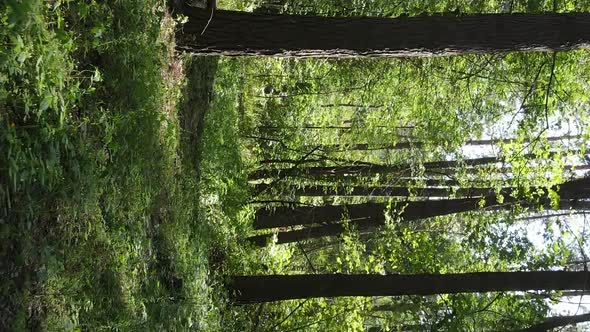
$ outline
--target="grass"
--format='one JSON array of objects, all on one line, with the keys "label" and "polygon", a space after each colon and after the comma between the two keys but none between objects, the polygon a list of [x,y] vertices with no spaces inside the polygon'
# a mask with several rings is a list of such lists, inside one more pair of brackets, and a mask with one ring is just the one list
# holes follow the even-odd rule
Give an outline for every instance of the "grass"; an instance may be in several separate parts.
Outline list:
[{"label": "grass", "polygon": [[248,195],[237,129],[240,116],[235,106],[238,96],[233,71],[239,62],[225,60],[219,67],[215,58],[191,59],[174,53],[174,23],[161,0],[59,1],[12,1],[0,5],[1,41],[6,47],[0,48],[0,254],[0,289],[3,300],[0,306],[0,330],[193,330],[204,331],[239,330],[250,324],[248,309],[229,308],[223,288],[223,275],[248,272],[253,253],[241,246],[238,235],[247,231],[248,210],[241,205]]}]

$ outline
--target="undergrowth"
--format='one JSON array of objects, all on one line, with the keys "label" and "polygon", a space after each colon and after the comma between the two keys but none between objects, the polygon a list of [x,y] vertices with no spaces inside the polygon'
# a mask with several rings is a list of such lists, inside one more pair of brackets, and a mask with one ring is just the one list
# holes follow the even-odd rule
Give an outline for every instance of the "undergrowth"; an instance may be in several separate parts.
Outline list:
[{"label": "undergrowth", "polygon": [[58,1],[5,1],[0,6],[0,96],[0,289],[0,330],[175,330],[222,331],[233,325],[237,330],[250,322],[246,310],[229,307],[223,289],[223,275],[247,272],[250,253],[237,240],[247,228],[245,177],[238,143],[235,83],[230,78],[232,63],[219,69],[215,58],[192,60],[174,53],[174,22],[167,14],[163,0]]}]

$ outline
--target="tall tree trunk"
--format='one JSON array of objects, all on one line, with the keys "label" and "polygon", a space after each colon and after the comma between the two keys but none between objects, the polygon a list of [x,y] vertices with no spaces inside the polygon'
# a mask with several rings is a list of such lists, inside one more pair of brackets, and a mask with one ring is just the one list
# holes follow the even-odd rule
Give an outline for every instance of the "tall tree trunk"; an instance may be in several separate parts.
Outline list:
[{"label": "tall tree trunk", "polygon": [[[249,180],[253,181],[268,178],[275,178],[281,176],[290,176],[295,175],[309,177],[347,175],[373,175],[387,173],[403,172],[412,169],[412,164],[386,165],[374,164],[363,162],[358,162],[358,164],[347,165],[343,166],[320,166],[289,168],[282,168],[262,169],[252,172],[249,176]],[[461,166],[472,167],[508,162],[504,157],[481,157],[472,159],[456,160],[448,160],[425,162],[422,165],[427,173],[445,174],[446,169],[450,169],[451,173],[456,173],[455,168]],[[566,153],[576,154],[581,151],[578,149],[572,149],[565,151],[553,151],[549,152],[548,157],[552,157],[559,154]],[[589,168],[589,165],[569,165],[564,168],[572,170],[584,170]],[[278,161],[300,165],[306,161],[285,159]],[[535,154],[525,154],[520,157],[532,160],[539,156]],[[512,171],[512,167],[502,167],[497,170],[503,173]],[[476,173],[477,169],[471,168],[467,170],[472,173]],[[318,159],[310,159],[315,162]]]},{"label": "tall tree trunk", "polygon": [[[286,189],[286,193],[292,193],[298,196],[363,196],[368,197],[375,196],[394,197],[392,196],[405,197],[413,196],[414,197],[448,197],[453,193],[458,197],[477,197],[494,195],[494,188],[481,188],[477,187],[450,189],[452,188],[437,188],[425,187],[415,188],[395,186],[384,186],[374,187],[354,186],[350,187],[340,186],[336,187],[332,186],[309,186],[302,188],[295,186]],[[273,186],[266,184],[259,184],[255,186],[255,192],[263,192],[270,189]]]},{"label": "tall tree trunk", "polygon": [[366,332],[400,332],[421,331],[428,331],[429,329],[423,325],[415,324],[403,324],[405,325],[394,324],[392,328],[388,330],[384,330],[382,327],[378,327],[374,326],[369,328]]},{"label": "tall tree trunk", "polygon": [[[297,168],[289,168],[261,169],[253,172],[249,175],[248,179],[252,181],[268,178],[275,178],[280,176],[299,175],[307,177],[346,175],[370,175],[388,173],[392,173],[404,171],[411,169],[412,165],[407,164],[395,165],[374,165],[358,164],[359,165],[335,166],[320,166]],[[462,160],[440,161],[426,162],[421,165],[427,170],[432,170],[457,167],[461,165],[468,166],[479,166],[493,163],[502,162],[505,158],[497,157],[482,157],[471,159]],[[535,155],[530,155],[531,158]],[[530,157],[527,155],[524,157]]]},{"label": "tall tree trunk", "polygon": [[[317,197],[335,196],[348,197],[358,196],[367,197],[396,197],[449,198],[452,194],[456,197],[477,197],[494,195],[496,189],[487,187],[465,187],[451,188],[459,185],[458,181],[448,180],[439,180],[443,182],[438,182],[432,178],[425,185],[439,186],[441,187],[418,187],[414,186],[410,183],[406,186],[354,186],[338,185],[334,186],[326,185],[310,185],[303,187],[292,185],[280,188],[285,194],[298,196]],[[272,192],[273,184],[259,183],[253,186],[254,192],[257,193]],[[590,165],[566,165],[564,169],[572,171],[590,170]],[[453,175],[451,172],[445,172],[450,169],[441,169],[436,175],[444,174],[448,176]],[[504,168],[500,169],[505,174],[512,172],[512,168]],[[470,169],[466,169],[468,174],[475,173]],[[514,190],[514,188],[506,187],[502,190]],[[450,181],[450,185],[445,185],[446,181]],[[530,219],[539,219],[538,215]],[[400,183],[404,178],[400,178]]]},{"label": "tall tree trunk", "polygon": [[[326,152],[330,151],[332,152],[358,150],[364,151],[377,150],[399,150],[411,148],[418,148],[423,147],[426,143],[417,141],[418,142],[401,142],[393,144],[370,144],[366,143],[354,144],[325,144],[320,146],[318,150]],[[504,139],[467,140],[464,145],[478,146],[506,144],[516,140],[516,138],[508,138]],[[565,135],[563,136],[548,137],[545,139],[549,142],[554,142],[564,140],[569,140],[581,138],[581,135]],[[527,139],[522,142],[527,143],[531,141]],[[310,148],[317,147],[315,146]]]},{"label": "tall tree trunk", "polygon": [[[324,224],[320,226],[288,231],[281,231],[277,233],[277,244],[290,243],[330,236],[337,236],[343,233],[346,229],[345,225],[339,222]],[[367,218],[361,218],[349,221],[348,226],[353,227],[357,230],[364,233],[384,225],[385,217],[381,213],[381,218],[375,215]],[[590,210],[590,202],[573,199],[561,199],[559,202],[559,210]],[[273,234],[262,234],[249,237],[246,239],[251,243],[257,246],[264,247],[273,238]],[[510,205],[505,201],[505,205],[495,207],[496,203],[487,205],[487,203],[496,198],[488,198],[484,207],[478,206],[475,208],[459,211],[439,214],[434,216],[441,216],[461,212],[472,211],[483,208],[509,208]],[[411,218],[407,218],[402,213],[402,219],[406,221],[429,218],[429,216]],[[544,200],[543,206],[547,209],[551,208],[550,204],[548,200]]]},{"label": "tall tree trunk", "polygon": [[[334,177],[349,177],[355,175],[361,175],[370,176],[380,174],[396,174],[400,175],[397,179],[401,181],[408,178],[412,166],[406,165],[409,168],[400,168],[396,170],[397,166],[392,167],[388,170],[382,166],[365,162],[357,162],[356,169],[361,171],[354,173],[345,173],[346,169],[352,169],[347,166],[330,166],[324,168],[334,170],[334,172],[316,172],[310,176],[304,172],[310,168],[280,168],[259,170],[251,174],[249,180],[256,181],[268,178],[277,178],[290,176],[301,177],[315,177],[334,180]],[[423,176],[432,178],[445,176],[446,177],[454,178],[458,177],[459,173],[471,175],[481,175],[483,171],[489,174],[492,170],[494,175],[501,177],[505,179],[516,176],[522,173],[522,170],[511,167],[494,167],[493,170],[478,167],[450,168],[438,168],[428,167],[421,171]],[[261,160],[260,164],[264,165],[279,164],[290,164],[300,166],[308,163],[329,162],[327,161],[338,162],[340,161],[336,158],[323,157],[303,160],[287,159],[269,159]],[[590,164],[582,164],[578,165],[563,165],[564,172],[586,171],[590,170]],[[343,161],[349,161],[351,160],[340,159]],[[257,176],[263,176],[258,179]],[[315,194],[314,196],[323,196]]]},{"label": "tall tree trunk", "polygon": [[[332,129],[348,131],[362,126],[356,125],[350,125],[352,122],[347,120],[343,122],[348,125],[339,125],[341,126],[333,125],[328,125],[324,126],[316,125],[287,126],[259,126],[254,129],[258,132],[266,132],[286,130],[303,130],[307,129],[312,130],[319,130]],[[398,129],[404,129],[406,130],[414,128],[413,126],[394,126],[376,125],[370,127],[375,128]]]},{"label": "tall tree trunk", "polygon": [[549,317],[544,321],[536,324],[524,329],[519,330],[519,332],[546,332],[552,329],[559,327],[564,327],[570,325],[574,325],[578,323],[586,322],[590,321],[590,313],[571,316],[561,316]]},{"label": "tall tree trunk", "polygon": [[418,304],[414,303],[391,303],[387,304],[384,304],[372,307],[372,311],[399,312],[397,313],[410,312],[418,312],[421,308],[422,307]]},{"label": "tall tree trunk", "polygon": [[[368,230],[385,225],[384,211],[386,207],[386,203],[364,203],[362,204],[338,205],[315,207],[299,207],[295,208],[283,207],[278,207],[274,211],[262,210],[257,211],[253,228],[262,229],[300,225],[322,224],[321,226],[289,231],[282,231],[278,233],[277,243],[287,243],[327,236],[340,235],[345,229],[344,225],[339,222],[344,214],[351,220],[347,224],[361,231]],[[482,205],[481,198],[466,198],[458,199],[406,202],[404,208],[398,212],[401,219],[408,221],[469,211],[498,206],[497,195],[486,196]],[[536,199],[524,201],[511,196],[513,189],[507,188],[502,193],[504,199],[502,203],[504,207],[518,203],[551,208],[551,199],[547,189],[557,192],[560,196],[560,208],[565,209],[588,208],[588,202],[579,199],[590,198],[590,178],[583,178],[570,181],[551,188],[532,188],[531,192],[545,192],[545,194],[537,195]],[[247,239],[256,245],[263,246],[271,239],[273,235],[264,234],[250,237]]]},{"label": "tall tree trunk", "polygon": [[[331,205],[318,207],[304,206],[293,208],[288,206],[278,207],[273,210],[262,209],[257,211],[254,225],[254,229],[263,229],[301,225],[338,223],[345,214],[352,221],[363,220],[376,225],[382,225],[385,221],[384,211],[388,203],[359,203],[361,204],[337,205]],[[400,202],[400,217],[407,221],[474,210],[479,207],[480,199],[472,198],[453,199],[426,201],[413,201],[405,203]],[[486,198],[485,206],[493,206],[498,204],[497,199],[491,196]]]},{"label": "tall tree trunk", "polygon": [[323,108],[342,108],[346,107],[348,108],[369,109],[379,109],[384,107],[386,106],[381,104],[379,105],[365,105],[361,104],[343,103],[340,103],[336,104],[325,104],[320,106]]},{"label": "tall tree trunk", "polygon": [[[326,206],[319,209],[329,208],[326,213],[290,215],[280,215],[274,222],[271,214],[255,220],[254,227],[260,229],[301,225],[309,225],[313,223],[321,224],[321,226],[311,227],[288,231],[278,231],[276,244],[290,243],[329,236],[336,236],[342,234],[346,229],[345,225],[339,221],[348,207],[348,216],[358,216],[348,221],[348,226],[362,232],[366,232],[384,225],[385,221],[384,210],[386,204],[376,203],[367,203],[345,207],[339,206]],[[483,208],[496,207],[498,203],[495,197],[487,197],[483,206],[479,206],[479,199],[464,199],[440,201],[433,201],[411,202],[412,203],[420,203],[407,206],[401,216],[404,221],[416,220],[462,212],[472,211]],[[560,209],[590,209],[590,202],[575,200],[565,199],[559,201]],[[249,242],[257,246],[263,247],[273,238],[273,234],[262,234],[246,238]],[[545,198],[544,203],[545,208],[550,208],[549,200]],[[505,199],[503,207],[508,208],[508,199]],[[282,223],[290,225],[275,226]],[[285,212],[293,209],[284,208]],[[517,200],[511,200],[512,205]],[[445,204],[450,207],[445,209]]]},{"label": "tall tree trunk", "polygon": [[588,295],[590,294],[590,290],[586,290],[584,291],[567,291],[561,292],[561,296],[566,297],[574,297]]},{"label": "tall tree trunk", "polygon": [[487,14],[458,16],[452,15],[441,15],[395,18],[348,17],[344,18],[286,15],[271,15],[219,10],[213,11],[185,6],[182,13],[189,18],[177,34],[177,45],[181,49],[200,54],[247,55],[268,55],[310,57],[373,56],[390,56],[397,57],[443,55],[475,53],[541,50],[567,50],[590,44],[590,13],[544,14],[539,15],[523,14]]},{"label": "tall tree trunk", "polygon": [[[387,203],[360,203],[362,204],[332,205],[318,207],[306,206],[294,208],[290,207],[279,207],[271,211],[264,209],[258,211],[254,223],[254,229],[262,229],[300,225],[318,224],[338,222],[345,213],[350,220],[372,219],[378,222],[384,221],[383,212]],[[400,217],[406,220],[413,220],[456,213],[494,206],[499,204],[496,195],[485,196],[485,201],[482,206],[481,198],[464,198],[428,201],[413,201],[401,203],[403,208],[400,212]],[[550,204],[550,198],[547,193],[549,189],[557,192],[563,201],[590,197],[590,177],[567,182],[552,188],[532,188],[531,192],[545,192],[537,197],[541,204]],[[516,203],[521,201],[511,196],[515,189],[510,187],[501,190],[500,194],[504,196],[503,204]]]},{"label": "tall tree trunk", "polygon": [[230,292],[234,297],[234,301],[241,304],[321,297],[360,296],[382,296],[423,295],[490,292],[501,291],[558,290],[581,290],[590,288],[590,272],[541,271],[539,272],[488,272],[452,274],[376,275],[316,274],[310,275],[276,275],[254,276],[238,276],[232,277],[228,286]]}]

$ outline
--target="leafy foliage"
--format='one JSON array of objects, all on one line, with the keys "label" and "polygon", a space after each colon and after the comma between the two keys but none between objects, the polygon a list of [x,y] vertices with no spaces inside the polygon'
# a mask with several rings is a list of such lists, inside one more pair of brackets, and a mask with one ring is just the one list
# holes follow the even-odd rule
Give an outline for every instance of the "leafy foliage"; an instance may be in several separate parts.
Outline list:
[{"label": "leafy foliage", "polygon": [[[389,297],[304,299],[259,305],[233,307],[224,286],[228,276],[250,274],[335,273],[447,273],[560,269],[573,257],[584,259],[585,243],[568,224],[578,223],[564,210],[557,219],[544,210],[583,209],[588,197],[565,200],[558,195],[559,185],[586,174],[588,51],[548,53],[486,54],[441,58],[397,59],[192,58],[176,54],[173,36],[177,26],[161,0],[73,1],[5,1],[0,7],[0,111],[0,250],[0,292],[0,330],[46,330],[365,331],[370,328],[443,331],[517,329],[543,320],[560,294],[544,292]],[[262,1],[218,0],[222,8],[274,13],[387,16],[516,12],[585,11],[589,5],[579,1]],[[271,211],[279,206],[327,206],[372,202],[384,203],[387,223],[378,232],[358,230],[346,212],[339,221],[345,230],[340,235],[254,249],[246,237],[265,232],[251,230],[258,210]],[[408,222],[399,218],[408,202],[429,200],[426,189],[447,190],[444,198],[467,198],[469,189],[489,190],[479,201],[497,199],[496,207]],[[354,195],[355,189],[393,188],[407,195]],[[322,187],[338,194],[300,194],[306,189]],[[352,165],[391,171],[345,172]],[[536,217],[544,234],[533,238],[529,234]],[[253,177],[261,169],[277,176]],[[312,167],[329,170],[310,177]]]},{"label": "leafy foliage", "polygon": [[[9,1],[1,4],[2,40],[9,47],[3,48],[1,60],[1,138],[2,166],[0,170],[2,247],[2,297],[9,300],[3,303],[0,324],[3,330],[47,329],[52,330],[137,330],[146,328],[220,330],[218,307],[225,301],[210,288],[221,283],[221,277],[210,275],[208,261],[223,263],[223,255],[214,252],[213,238],[225,238],[237,223],[236,216],[220,231],[207,225],[219,223],[219,215],[203,217],[198,203],[211,187],[207,168],[201,181],[196,154],[197,138],[189,133],[207,130],[195,123],[179,121],[184,114],[195,111],[203,117],[209,105],[216,60],[193,63],[194,71],[208,74],[188,78],[201,84],[195,99],[199,104],[178,114],[179,100],[184,87],[183,68],[186,59],[175,56],[173,40],[174,21],[164,13],[165,5],[162,1],[128,1],[99,2],[51,1]],[[235,190],[231,182],[224,192]]]}]

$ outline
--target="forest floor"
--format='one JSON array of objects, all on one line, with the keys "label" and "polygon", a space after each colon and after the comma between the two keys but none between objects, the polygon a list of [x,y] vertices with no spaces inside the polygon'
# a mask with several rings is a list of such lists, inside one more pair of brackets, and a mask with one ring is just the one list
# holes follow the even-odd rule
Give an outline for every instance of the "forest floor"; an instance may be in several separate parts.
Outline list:
[{"label": "forest floor", "polygon": [[0,288],[0,330],[173,330],[226,331],[250,316],[244,308],[229,308],[222,276],[247,272],[250,252],[235,239],[249,228],[241,205],[247,194],[236,125],[239,119],[231,64],[220,67],[217,58],[191,58],[177,54],[174,48],[174,21],[166,12],[162,0],[139,0],[84,2],[34,0],[22,2],[10,1],[0,6],[0,37],[11,46],[0,54]]}]

